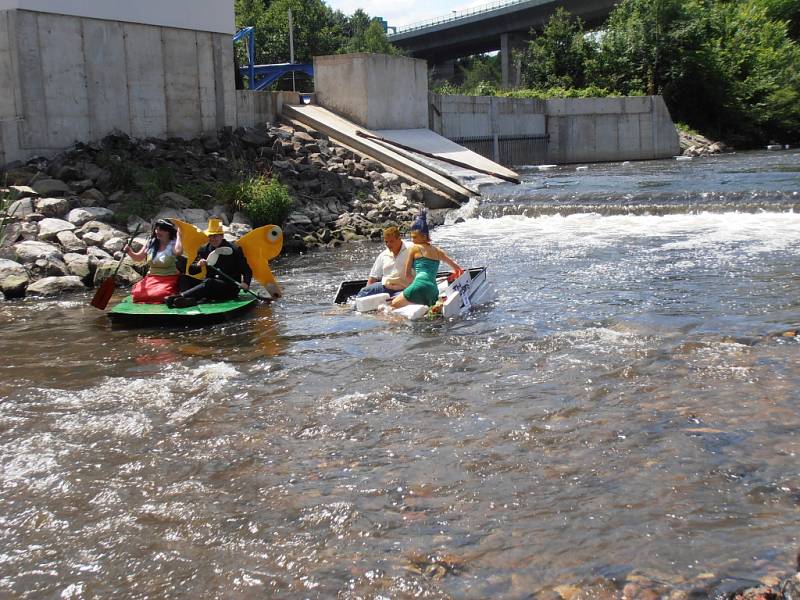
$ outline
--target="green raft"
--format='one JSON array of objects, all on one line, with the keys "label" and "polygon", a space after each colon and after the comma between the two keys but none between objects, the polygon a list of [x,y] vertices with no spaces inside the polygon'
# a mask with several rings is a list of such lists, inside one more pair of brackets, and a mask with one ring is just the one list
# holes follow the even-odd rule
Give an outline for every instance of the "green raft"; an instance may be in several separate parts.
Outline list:
[{"label": "green raft", "polygon": [[249,310],[257,303],[257,299],[249,294],[241,293],[236,299],[222,302],[202,303],[192,307],[180,308],[170,308],[164,304],[152,304],[134,303],[131,296],[127,296],[107,313],[113,324],[132,326],[200,326],[217,323],[236,317]]}]

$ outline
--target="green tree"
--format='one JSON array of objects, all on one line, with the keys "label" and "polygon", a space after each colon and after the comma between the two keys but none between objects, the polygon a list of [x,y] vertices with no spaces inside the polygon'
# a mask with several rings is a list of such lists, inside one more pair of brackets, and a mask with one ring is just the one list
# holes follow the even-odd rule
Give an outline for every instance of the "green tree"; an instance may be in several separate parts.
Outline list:
[{"label": "green tree", "polygon": [[601,37],[599,52],[592,74],[595,83],[624,92],[638,91],[650,94],[663,94],[666,86],[691,76],[705,68],[707,59],[703,46],[710,34],[709,15],[699,0],[622,0],[611,14]]},{"label": "green tree", "polygon": [[800,3],[796,0],[762,0],[764,6],[770,19],[778,21],[786,21],[789,36],[795,40],[800,40]]},{"label": "green tree", "polygon": [[337,47],[337,36],[333,35],[333,12],[322,0],[272,0],[266,12],[264,25],[265,35],[263,46],[258,48],[260,60],[266,63],[288,62],[290,56],[289,47],[289,27],[288,12],[292,11],[295,57],[296,62],[311,62],[314,56],[336,53]]},{"label": "green tree", "polygon": [[459,61],[458,67],[461,73],[463,90],[467,93],[471,93],[479,88],[484,91],[489,87],[499,88],[500,86],[502,77],[500,59],[500,54],[492,56],[488,55],[476,55]]},{"label": "green tree", "polygon": [[718,5],[714,21],[719,24],[716,39],[716,56],[718,67],[726,82],[725,95],[719,111],[726,134],[738,140],[763,142],[770,138],[789,137],[795,139],[800,135],[800,46],[788,36],[787,22],[772,20],[766,5],[761,0],[747,0],[743,2]]},{"label": "green tree", "polygon": [[685,122],[702,131],[719,131],[719,106],[724,100],[726,84],[717,64],[713,43],[713,15],[710,9],[711,0],[622,0],[611,14],[601,35],[596,59],[590,68],[589,83],[625,94],[638,94],[663,95],[674,119]]},{"label": "green tree", "polygon": [[585,66],[590,61],[594,51],[592,43],[584,34],[583,24],[579,18],[573,18],[569,12],[559,7],[550,18],[540,34],[531,31],[533,38],[521,55],[521,73],[524,84],[532,88],[541,89],[558,86],[567,88],[584,86],[586,81]]},{"label": "green tree", "polygon": [[380,23],[377,19],[371,19],[365,29],[360,30],[364,23],[356,23],[353,27],[354,34],[342,50],[344,53],[361,52],[391,54],[400,54],[399,49],[389,42],[385,31]]}]

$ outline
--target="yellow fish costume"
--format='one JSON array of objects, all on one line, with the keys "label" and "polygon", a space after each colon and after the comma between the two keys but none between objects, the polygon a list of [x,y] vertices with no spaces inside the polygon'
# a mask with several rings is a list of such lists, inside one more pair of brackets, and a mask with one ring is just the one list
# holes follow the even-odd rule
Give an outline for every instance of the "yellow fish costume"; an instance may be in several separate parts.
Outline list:
[{"label": "yellow fish costume", "polygon": [[[269,267],[268,261],[279,255],[282,249],[283,235],[281,228],[276,225],[266,225],[255,229],[241,237],[236,243],[242,250],[255,279],[260,282],[273,297],[280,297],[282,293]],[[187,260],[187,275],[188,266],[192,264],[197,256],[199,248],[208,242],[208,235],[193,225],[176,219],[170,219],[180,229],[183,246],[183,254]],[[205,277],[205,272],[192,276],[201,279]]]}]

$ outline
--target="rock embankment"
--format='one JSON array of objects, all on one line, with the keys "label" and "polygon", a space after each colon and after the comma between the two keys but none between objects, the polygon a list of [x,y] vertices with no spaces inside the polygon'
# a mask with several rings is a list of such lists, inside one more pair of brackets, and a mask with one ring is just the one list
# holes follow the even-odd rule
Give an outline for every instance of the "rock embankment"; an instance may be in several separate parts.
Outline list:
[{"label": "rock embankment", "polygon": [[698,156],[705,156],[722,153],[729,150],[723,142],[716,142],[696,133],[683,131],[679,130],[679,137],[681,150],[683,156],[697,157]]},{"label": "rock embankment", "polygon": [[[145,243],[154,219],[176,218],[204,227],[211,216],[222,218],[229,238],[236,239],[252,228],[245,214],[217,200],[215,191],[257,175],[275,176],[288,187],[295,203],[284,225],[285,252],[298,252],[317,247],[330,247],[351,241],[380,238],[383,226],[394,225],[407,228],[429,191],[384,168],[380,162],[358,156],[319,133],[284,125],[220,130],[217,135],[190,140],[176,138],[135,140],[123,135],[111,135],[96,143],[80,144],[51,159],[38,158],[8,166],[0,176],[0,198],[6,198],[7,221],[0,237],[0,292],[7,298],[18,298],[29,294],[48,295],[91,287],[108,277],[122,256],[122,247],[138,226],[137,244]],[[122,283],[130,284],[142,277],[139,269],[126,258],[118,276]]]}]

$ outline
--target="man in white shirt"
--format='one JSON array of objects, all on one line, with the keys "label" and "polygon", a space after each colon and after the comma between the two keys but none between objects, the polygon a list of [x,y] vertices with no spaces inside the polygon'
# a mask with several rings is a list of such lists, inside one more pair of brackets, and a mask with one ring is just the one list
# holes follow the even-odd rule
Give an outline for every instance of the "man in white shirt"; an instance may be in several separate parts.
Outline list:
[{"label": "man in white shirt", "polygon": [[361,297],[382,293],[387,293],[391,295],[397,294],[410,284],[411,280],[406,278],[405,269],[409,246],[402,240],[398,227],[389,227],[384,229],[383,236],[386,247],[378,256],[370,272],[367,284],[356,296]]}]

